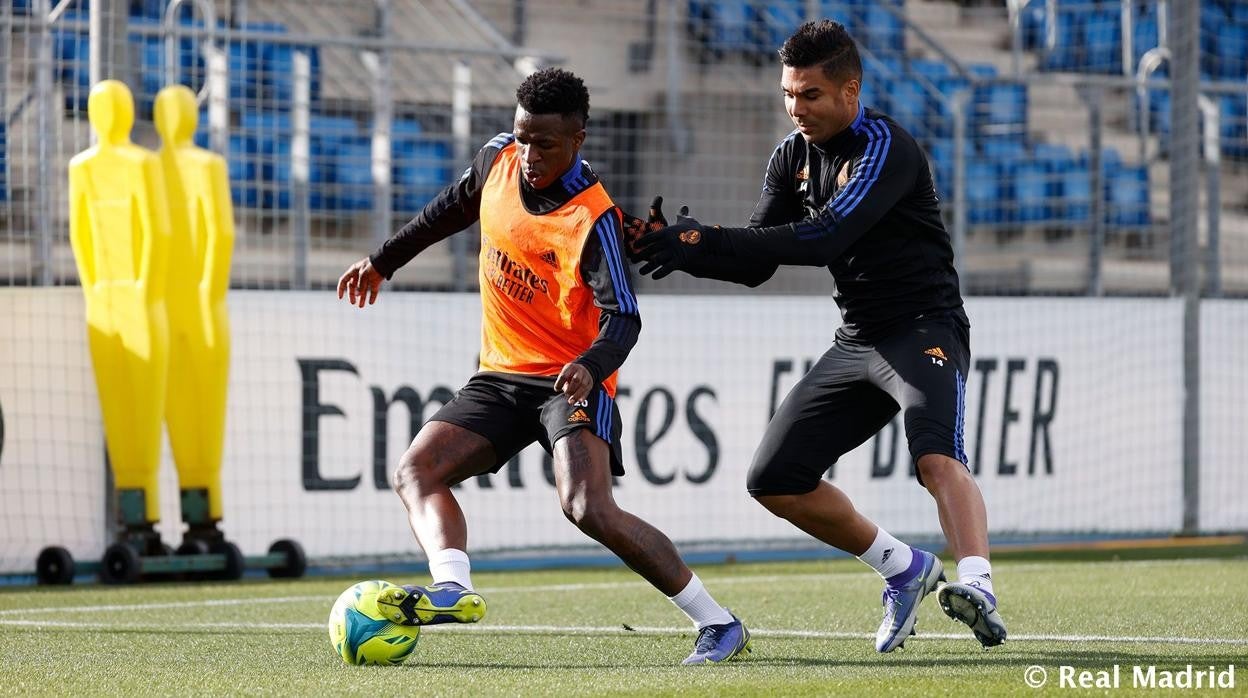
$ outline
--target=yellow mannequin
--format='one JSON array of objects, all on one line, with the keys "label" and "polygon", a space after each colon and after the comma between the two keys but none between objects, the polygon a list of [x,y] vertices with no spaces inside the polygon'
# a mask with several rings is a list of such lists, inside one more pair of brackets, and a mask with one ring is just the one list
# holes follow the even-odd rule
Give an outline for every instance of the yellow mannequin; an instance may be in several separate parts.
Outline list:
[{"label": "yellow mannequin", "polygon": [[70,235],[85,298],[89,338],[109,454],[120,501],[121,517],[126,526],[149,524],[159,520],[158,481],[162,418],[164,414],[168,353],[168,330],[165,306],[166,262],[170,239],[166,195],[159,160],[155,154],[131,143],[129,135],[134,119],[133,97],[124,83],[106,79],[91,89],[88,106],[89,120],[100,142],[72,159],[69,168]]},{"label": "yellow mannequin", "polygon": [[164,142],[159,154],[170,199],[170,217],[173,233],[169,259],[171,271],[167,284],[171,347],[165,416],[181,488],[183,520],[194,526],[216,522],[222,518],[220,470],[224,437],[230,337],[226,301],[234,236],[233,215],[226,164],[221,156],[195,146],[192,141],[199,116],[194,92],[182,85],[162,88],[155,101],[155,124]]}]

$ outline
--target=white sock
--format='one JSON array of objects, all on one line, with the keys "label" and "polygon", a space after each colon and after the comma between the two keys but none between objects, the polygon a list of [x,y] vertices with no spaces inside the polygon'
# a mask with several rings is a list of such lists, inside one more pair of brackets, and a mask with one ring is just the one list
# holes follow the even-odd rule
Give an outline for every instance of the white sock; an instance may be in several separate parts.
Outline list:
[{"label": "white sock", "polygon": [[913,552],[911,548],[892,536],[882,528],[877,527],[877,534],[875,539],[868,550],[858,557],[861,561],[875,569],[883,578],[887,579],[906,571],[913,561]]},{"label": "white sock", "polygon": [[431,576],[435,584],[443,582],[455,582],[469,590],[473,589],[470,577],[470,564],[468,556],[465,552],[457,549],[445,549],[429,553],[428,558],[428,563]]},{"label": "white sock", "polygon": [[991,566],[989,560],[983,557],[975,556],[968,556],[957,562],[957,570],[960,583],[975,586],[994,596],[991,574]]},{"label": "white sock", "polygon": [[687,615],[699,630],[707,626],[733,623],[732,615],[721,606],[717,604],[706,590],[698,576],[694,574],[686,587],[675,596],[668,598]]}]

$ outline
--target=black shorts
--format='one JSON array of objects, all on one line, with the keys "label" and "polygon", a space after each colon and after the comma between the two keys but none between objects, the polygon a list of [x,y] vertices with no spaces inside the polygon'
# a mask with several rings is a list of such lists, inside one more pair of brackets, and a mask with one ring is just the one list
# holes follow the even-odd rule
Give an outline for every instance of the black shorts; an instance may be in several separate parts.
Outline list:
[{"label": "black shorts", "polygon": [[492,372],[482,372],[473,376],[430,420],[454,424],[478,434],[490,441],[498,458],[490,472],[496,472],[520,451],[536,441],[549,453],[553,453],[553,443],[577,429],[589,429],[609,445],[612,474],[618,476],[624,473],[620,444],[621,418],[614,400],[601,386],[596,387],[585,400],[571,406],[563,394],[554,392],[554,378],[516,375]]},{"label": "black shorts", "polygon": [[969,361],[969,328],[959,317],[945,314],[918,318],[890,336],[869,345],[834,344],[789,393],[770,422],[757,451],[746,482],[751,495],[803,494],[813,490],[825,472],[843,455],[865,442],[891,421],[901,410],[910,454],[915,464],[922,455],[942,454],[966,464],[964,436],[965,387]]}]

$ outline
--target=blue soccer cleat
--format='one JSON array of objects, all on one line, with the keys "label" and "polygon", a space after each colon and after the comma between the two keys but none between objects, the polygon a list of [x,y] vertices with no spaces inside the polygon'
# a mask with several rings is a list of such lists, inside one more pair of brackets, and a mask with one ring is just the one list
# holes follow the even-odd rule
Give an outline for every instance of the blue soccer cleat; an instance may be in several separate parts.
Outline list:
[{"label": "blue soccer cleat", "polygon": [[386,589],[377,596],[377,606],[386,618],[400,625],[430,625],[454,622],[463,623],[474,623],[482,619],[487,611],[485,601],[477,592],[466,589],[456,582],[445,582],[428,586],[408,585]]},{"label": "blue soccer cleat", "polygon": [[996,597],[972,583],[958,583],[946,584],[939,593],[938,598],[941,607],[948,616],[969,626],[976,638],[985,649],[1002,644],[1006,640],[1007,632],[1005,625],[997,610]]},{"label": "blue soccer cleat", "polygon": [[942,562],[934,555],[916,548],[912,551],[919,561],[917,574],[910,580],[895,586],[886,582],[882,596],[883,618],[876,636],[876,650],[881,653],[890,652],[903,644],[908,637],[913,634],[919,605],[926,596],[936,589],[938,582],[945,579]]},{"label": "blue soccer cleat", "polygon": [[732,623],[707,626],[700,630],[692,653],[682,661],[682,665],[693,665],[724,662],[737,656],[742,652],[750,652],[750,633],[739,619],[730,612]]}]

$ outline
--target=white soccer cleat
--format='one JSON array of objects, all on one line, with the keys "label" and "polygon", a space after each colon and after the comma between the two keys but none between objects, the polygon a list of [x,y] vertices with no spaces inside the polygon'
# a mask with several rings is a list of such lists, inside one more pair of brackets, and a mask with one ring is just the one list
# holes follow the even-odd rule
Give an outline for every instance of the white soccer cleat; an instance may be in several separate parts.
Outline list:
[{"label": "white soccer cleat", "polygon": [[1002,644],[1006,640],[1007,631],[1003,620],[997,611],[997,602],[993,595],[973,584],[957,582],[944,585],[940,590],[938,596],[939,604],[948,616],[967,625],[985,649]]}]

